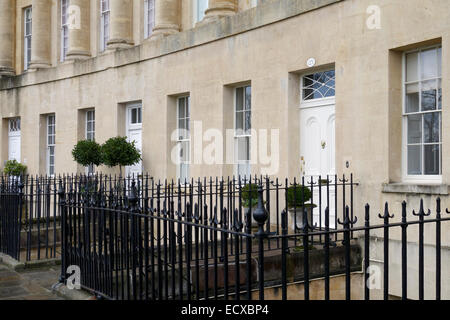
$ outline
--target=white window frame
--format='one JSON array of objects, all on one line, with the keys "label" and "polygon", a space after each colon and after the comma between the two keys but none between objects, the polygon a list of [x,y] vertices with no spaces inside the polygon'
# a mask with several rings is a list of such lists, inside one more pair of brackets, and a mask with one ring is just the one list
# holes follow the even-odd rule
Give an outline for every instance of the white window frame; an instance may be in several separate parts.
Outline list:
[{"label": "white window frame", "polygon": [[335,71],[335,69],[333,68],[328,68],[324,69],[316,70],[313,72],[306,72],[301,75],[300,86],[300,90],[301,102],[300,104],[301,108],[316,107],[320,106],[333,105],[335,104],[336,86],[336,72],[335,75],[334,81],[335,85],[334,90],[335,91],[335,95],[333,96],[322,98],[313,99],[309,100],[305,100],[304,93],[305,86],[304,83],[305,77],[311,75],[318,73],[321,73],[331,71]]},{"label": "white window frame", "polygon": [[[155,0],[144,0],[144,38],[146,39],[150,37],[152,35],[153,29],[155,26]],[[153,8],[150,12],[150,4],[151,4]]]},{"label": "white window frame", "polygon": [[[95,141],[95,109],[88,109],[90,110],[86,110],[85,121],[86,119],[85,126],[85,139],[89,141]],[[89,176],[90,175],[95,173],[95,170],[94,165],[91,165],[86,168],[86,172]],[[89,122],[91,125],[91,130],[89,130]],[[93,115],[90,119],[89,115]]]},{"label": "white window frame", "polygon": [[[192,152],[191,147],[192,147],[191,140],[191,131],[190,133],[191,125],[190,123],[191,119],[191,104],[189,95],[177,97],[176,123],[177,131],[177,141],[176,139],[178,153],[177,176],[177,180],[179,180],[181,184],[189,183],[190,178],[191,152]],[[180,138],[181,134],[180,133],[181,127],[180,129],[179,123],[181,119],[185,120],[189,125],[189,130],[186,130],[186,137]],[[181,146],[183,143],[188,144],[189,156],[187,161],[183,161],[180,154],[181,150]],[[188,115],[185,110],[185,118],[180,118],[180,112],[179,114],[180,106],[180,101],[185,98],[185,107],[187,105]],[[186,174],[184,177],[182,174],[182,166],[186,166]]]},{"label": "white window frame", "polygon": [[[100,4],[100,51],[102,52],[106,50],[107,46],[107,42],[109,41],[110,37],[110,0],[99,0]],[[107,2],[107,8],[104,8],[103,4]],[[105,30],[107,30],[107,35],[105,31]]]},{"label": "white window frame", "polygon": [[[31,50],[32,28],[32,7],[30,6],[26,8],[25,8],[23,12],[24,25],[24,29],[23,33],[24,37],[24,45],[23,49],[24,57],[24,71],[28,70],[30,61],[31,61]],[[30,32],[31,33],[27,34],[27,25],[28,21],[30,25]],[[27,16],[29,12],[29,18],[31,19],[27,20]]]},{"label": "white window frame", "polygon": [[[421,103],[422,82],[436,80],[436,82],[441,81],[441,91],[443,96],[442,83],[442,55],[441,58],[441,71],[437,78],[427,79],[421,79],[421,71],[420,52],[432,49],[441,49],[441,56],[442,54],[442,44],[429,46],[404,52],[402,60],[402,171],[403,181],[407,183],[417,183],[438,184],[442,184],[443,159],[442,155],[443,137],[443,119],[442,114],[443,104],[440,111],[436,110],[430,111],[420,111]],[[418,114],[422,115],[426,113],[431,113],[434,112],[440,112],[441,114],[440,147],[440,165],[441,175],[408,175],[408,130],[407,115],[411,115]],[[418,82],[419,90],[419,112],[415,113],[406,113],[406,85],[410,83],[406,81],[406,57],[408,54],[418,52],[418,80],[413,82]],[[424,172],[425,165],[424,160],[424,155],[422,150],[421,156],[422,172]],[[424,144],[424,131],[422,126],[422,139],[420,144],[422,148]],[[430,143],[434,145],[439,143]]]},{"label": "white window frame", "polygon": [[60,0],[60,4],[61,24],[61,36],[60,34],[61,40],[61,62],[65,61],[68,50],[69,42],[69,37],[68,18],[69,0]]},{"label": "white window frame", "polygon": [[[50,177],[54,177],[55,175],[55,169],[56,159],[55,155],[56,137],[56,119],[55,114],[49,114],[46,118],[47,130],[46,135],[47,149],[46,153],[47,169],[47,173]],[[50,137],[52,137],[53,135],[53,143],[49,143]],[[51,165],[50,160],[51,157],[53,157],[53,166]],[[53,133],[50,133],[50,127],[53,127]],[[53,123],[51,123],[51,119],[53,119]],[[53,153],[50,151],[53,150]]]},{"label": "white window frame", "polygon": [[[126,105],[126,117],[127,125],[126,124],[127,135],[129,130],[138,130],[142,129],[142,105],[139,103],[131,103]],[[132,119],[132,111],[134,110],[141,110],[137,114],[137,122],[135,123],[131,123]]]},{"label": "white window frame", "polygon": [[200,16],[199,11],[199,2],[202,1],[206,1],[205,13],[209,6],[209,0],[195,0],[193,1],[194,5],[193,7],[194,11],[194,15],[193,13],[194,19],[194,25],[199,22],[202,21],[205,15],[204,11],[202,16],[201,14]]},{"label": "white window frame", "polygon": [[[239,166],[243,165],[247,166],[247,170],[248,176],[245,178],[249,179],[251,175],[251,171],[252,167],[251,165],[252,147],[252,137],[251,133],[252,127],[251,125],[249,129],[251,131],[248,133],[242,132],[240,135],[237,130],[237,119],[236,121],[238,111],[237,110],[237,89],[243,89],[243,95],[244,99],[243,104],[243,110],[238,112],[243,113],[248,112],[245,108],[246,102],[245,104],[246,94],[245,94],[247,86],[252,89],[251,83],[247,85],[241,86],[234,88],[234,107],[233,111],[234,135],[234,173],[236,177],[239,177]],[[249,151],[248,149],[249,156],[249,160],[239,160],[239,150],[238,148],[239,144],[239,140],[245,138],[249,138]],[[252,96],[253,92],[251,90],[250,105],[250,116],[252,119]],[[243,126],[245,129],[245,117],[243,120]]]}]

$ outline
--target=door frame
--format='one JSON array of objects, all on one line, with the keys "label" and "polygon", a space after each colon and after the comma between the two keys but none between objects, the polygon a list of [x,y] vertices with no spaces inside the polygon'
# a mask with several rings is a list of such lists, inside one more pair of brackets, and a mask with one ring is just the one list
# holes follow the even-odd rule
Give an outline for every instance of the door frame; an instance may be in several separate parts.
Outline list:
[{"label": "door frame", "polygon": [[[300,101],[298,109],[299,109],[298,117],[299,125],[299,136],[302,129],[301,126],[302,125],[301,120],[301,110],[311,108],[318,108],[323,107],[334,106],[334,116],[336,113],[336,95],[330,97],[308,100],[303,99],[304,78],[308,75],[317,73],[335,70],[335,68],[322,68],[303,72],[300,76]],[[302,155],[302,139],[300,135],[299,142],[299,159]],[[334,151],[335,162],[336,164],[336,140],[334,143],[334,147],[335,153]],[[336,125],[334,131],[334,135],[336,138]],[[302,176],[306,176],[303,173],[303,169],[301,172]],[[336,77],[335,79],[335,85],[336,83]]]},{"label": "door frame", "polygon": [[[140,102],[132,102],[134,103],[130,103],[126,104],[125,109],[126,117],[126,125],[125,127],[127,140],[129,141],[129,132],[135,130],[135,131],[140,130],[141,132],[141,150],[139,150],[141,153],[141,157],[142,159],[143,151],[143,138],[142,134],[143,124],[143,110],[142,103]],[[139,124],[132,124],[130,123],[131,119],[131,115],[130,113],[133,108],[140,108],[141,110],[141,123]],[[125,168],[125,176],[128,176],[129,165]],[[141,159],[141,172],[143,169],[143,164]]]}]

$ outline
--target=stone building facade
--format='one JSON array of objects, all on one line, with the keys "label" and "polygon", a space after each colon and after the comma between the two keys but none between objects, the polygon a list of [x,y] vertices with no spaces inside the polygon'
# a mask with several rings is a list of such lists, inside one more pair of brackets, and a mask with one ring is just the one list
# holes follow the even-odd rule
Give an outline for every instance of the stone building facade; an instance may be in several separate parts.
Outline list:
[{"label": "stone building facade", "polygon": [[[450,3],[446,0],[96,0],[0,0],[0,66],[1,160],[16,159],[26,164],[31,174],[55,174],[85,171],[72,160],[71,151],[78,139],[95,138],[99,143],[119,134],[136,141],[142,152],[142,163],[127,169],[128,173],[149,172],[156,178],[169,179],[240,174],[267,174],[281,178],[305,175],[353,174],[359,184],[355,191],[355,205],[362,218],[362,209],[367,201],[376,212],[388,200],[400,220],[401,201],[408,200],[408,208],[417,210],[420,198],[434,211],[436,198],[441,196],[444,206],[450,206],[448,187],[450,180],[450,112],[447,102],[450,94]],[[450,298],[450,232],[443,232],[443,296]],[[426,228],[427,295],[432,295],[434,230]],[[417,295],[415,275],[417,248],[411,233],[411,298]],[[399,295],[399,259],[392,258],[392,295]],[[223,149],[208,153],[207,146],[218,136],[223,140]],[[374,263],[382,263],[382,242],[374,241]],[[399,233],[393,232],[391,255],[399,257]],[[96,168],[97,172],[115,172],[108,168]],[[212,161],[205,154],[214,154]]]}]

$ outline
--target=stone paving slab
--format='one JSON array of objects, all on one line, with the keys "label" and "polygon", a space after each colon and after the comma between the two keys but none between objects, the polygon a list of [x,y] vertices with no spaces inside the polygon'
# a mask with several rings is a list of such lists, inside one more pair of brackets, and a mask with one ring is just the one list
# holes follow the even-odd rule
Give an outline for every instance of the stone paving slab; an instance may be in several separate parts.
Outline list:
[{"label": "stone paving slab", "polygon": [[0,300],[65,300],[52,292],[50,287],[58,281],[60,270],[55,267],[49,267],[36,270],[28,270],[14,271],[9,269],[4,265],[0,265]]}]

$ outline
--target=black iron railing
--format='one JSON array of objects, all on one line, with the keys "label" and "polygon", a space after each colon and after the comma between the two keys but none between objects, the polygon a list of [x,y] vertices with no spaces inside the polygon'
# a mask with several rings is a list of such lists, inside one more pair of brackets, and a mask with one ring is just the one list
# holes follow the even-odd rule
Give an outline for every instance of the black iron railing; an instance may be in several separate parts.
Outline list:
[{"label": "black iron railing", "polygon": [[[81,286],[106,298],[148,300],[265,299],[267,291],[276,288],[281,292],[279,299],[290,299],[292,284],[303,283],[303,299],[311,299],[310,282],[319,279],[324,282],[323,299],[333,299],[331,284],[333,276],[341,276],[345,284],[345,299],[352,299],[352,279],[355,271],[362,272],[366,285],[369,279],[371,237],[376,230],[383,230],[384,239],[389,239],[389,230],[401,228],[402,298],[407,299],[407,228],[418,224],[418,275],[419,299],[424,299],[424,225],[434,226],[436,234],[436,300],[441,297],[441,224],[450,221],[449,217],[442,217],[438,198],[435,218],[427,217],[422,202],[419,212],[412,212],[418,219],[408,220],[406,202],[402,208],[402,222],[393,222],[387,203],[379,224],[371,224],[370,209],[367,204],[364,220],[357,224],[357,217],[352,214],[351,203],[344,204],[343,215],[335,213],[337,224],[332,227],[329,206],[324,206],[323,224],[311,223],[312,218],[305,203],[293,211],[302,210],[301,223],[289,218],[289,187],[300,188],[304,185],[286,182],[283,187],[267,178],[257,178],[251,181],[257,186],[257,206],[244,210],[242,206],[245,181],[212,180],[186,184],[143,182],[141,187],[130,179],[130,186],[109,194],[100,182],[98,191],[78,194],[68,180],[60,183],[59,205],[63,228],[62,251],[62,281],[66,280],[66,271],[69,266],[79,266],[81,273]],[[382,295],[385,300],[389,298],[389,240],[384,242],[384,270]],[[367,284],[360,292],[360,298],[370,299],[371,291]],[[313,182],[311,189],[326,181]],[[348,184],[344,176],[340,184]],[[358,239],[362,240],[363,246],[358,246]],[[344,197],[338,193],[339,203]]]}]

